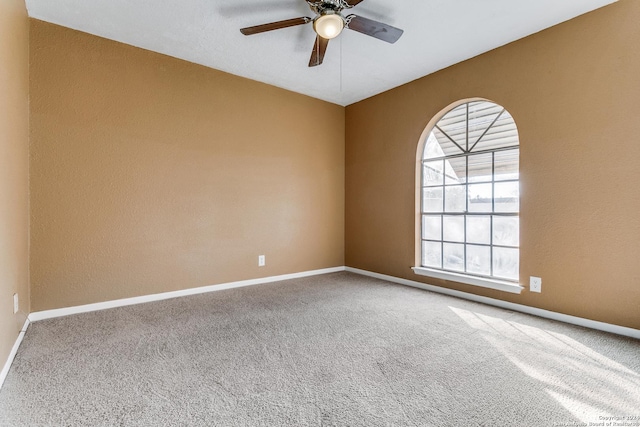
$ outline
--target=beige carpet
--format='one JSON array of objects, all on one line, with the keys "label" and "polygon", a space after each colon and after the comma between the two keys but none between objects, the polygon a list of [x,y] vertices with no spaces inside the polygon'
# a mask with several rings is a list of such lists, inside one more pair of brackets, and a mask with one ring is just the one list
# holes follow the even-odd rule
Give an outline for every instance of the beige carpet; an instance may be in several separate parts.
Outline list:
[{"label": "beige carpet", "polygon": [[608,422],[640,426],[640,401],[640,341],[629,339],[524,315],[348,273],[337,273],[60,318],[31,324],[0,394],[0,424],[4,426],[495,426],[556,426]]}]

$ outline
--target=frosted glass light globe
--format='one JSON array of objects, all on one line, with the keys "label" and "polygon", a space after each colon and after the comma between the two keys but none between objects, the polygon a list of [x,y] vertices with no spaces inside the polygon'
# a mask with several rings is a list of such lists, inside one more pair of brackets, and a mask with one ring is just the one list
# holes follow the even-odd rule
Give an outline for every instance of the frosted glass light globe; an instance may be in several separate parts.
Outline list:
[{"label": "frosted glass light globe", "polygon": [[319,17],[314,21],[313,26],[316,33],[321,37],[325,39],[332,39],[338,36],[342,31],[344,27],[344,22],[343,18],[339,15],[335,14],[326,14]]}]

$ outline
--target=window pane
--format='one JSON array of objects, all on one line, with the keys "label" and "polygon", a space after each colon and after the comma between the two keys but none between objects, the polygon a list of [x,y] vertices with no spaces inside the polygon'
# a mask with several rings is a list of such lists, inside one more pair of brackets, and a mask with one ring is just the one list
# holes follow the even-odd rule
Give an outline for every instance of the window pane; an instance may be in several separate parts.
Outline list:
[{"label": "window pane", "polygon": [[456,145],[461,143],[457,141],[455,143],[449,138],[442,132],[436,128],[433,133],[439,144],[441,149],[446,156],[456,155],[464,152],[460,149],[464,147],[464,140],[460,146]]},{"label": "window pane", "polygon": [[423,191],[423,208],[425,212],[442,212],[443,208],[443,192],[442,188],[424,188]]},{"label": "window pane", "polygon": [[[462,104],[449,112],[442,117],[436,125],[460,146],[466,150],[467,108],[467,104]],[[449,139],[437,130],[435,132],[440,141],[440,137]],[[446,141],[452,145],[454,144],[449,141]],[[450,155],[454,153],[446,153]]]},{"label": "window pane", "polygon": [[444,264],[443,268],[448,270],[459,271],[464,272],[464,244],[443,243],[443,258]]},{"label": "window pane", "polygon": [[492,212],[492,184],[471,184],[468,186],[469,194],[469,212]]},{"label": "window pane", "polygon": [[423,215],[422,231],[423,239],[432,240],[442,240],[442,224],[440,215]]},{"label": "window pane", "polygon": [[466,220],[467,222],[467,243],[491,244],[491,217],[487,216],[467,216]]},{"label": "window pane", "polygon": [[497,245],[514,246],[519,246],[519,217],[506,217],[494,216],[493,221],[493,244]]},{"label": "window pane", "polygon": [[503,110],[503,107],[491,102],[481,101],[479,102],[471,102],[469,105],[469,145],[468,149],[471,149],[475,143],[485,132]]},{"label": "window pane", "polygon": [[445,187],[445,212],[465,212],[466,208],[466,186],[462,185],[460,186],[451,186]]},{"label": "window pane", "polygon": [[423,166],[423,186],[443,185],[444,160],[437,160],[439,161],[425,162]]},{"label": "window pane", "polygon": [[514,280],[518,280],[519,268],[519,249],[501,248],[493,247],[493,276]]},{"label": "window pane", "polygon": [[516,150],[500,151],[495,153],[495,181],[519,179],[519,149],[514,149]]},{"label": "window pane", "polygon": [[438,142],[438,141],[433,132],[431,132],[428,137],[425,146],[423,156],[424,159],[438,158],[444,156],[444,154]]},{"label": "window pane", "polygon": [[443,240],[447,241],[460,242],[464,242],[465,231],[464,226],[464,216],[444,216],[443,221]]},{"label": "window pane", "polygon": [[441,259],[442,261],[442,252],[441,243],[437,242],[426,242],[422,241],[422,265],[425,267],[442,268]]},{"label": "window pane", "polygon": [[445,184],[464,184],[466,181],[466,157],[454,157],[456,158],[445,159]]},{"label": "window pane", "polygon": [[504,182],[495,184],[495,212],[519,212],[519,182]]},{"label": "window pane", "polygon": [[510,115],[507,111],[504,111],[496,122],[481,139],[479,143],[475,147],[473,151],[481,151],[500,148],[504,148],[518,146],[519,142],[517,129],[515,123]]},{"label": "window pane", "polygon": [[484,275],[491,275],[491,248],[487,246],[481,246],[467,245],[466,249],[467,251],[467,272]]},{"label": "window pane", "polygon": [[469,182],[492,182],[492,163],[493,161],[491,152],[487,154],[473,155],[468,157],[469,165],[468,173],[469,177]]}]

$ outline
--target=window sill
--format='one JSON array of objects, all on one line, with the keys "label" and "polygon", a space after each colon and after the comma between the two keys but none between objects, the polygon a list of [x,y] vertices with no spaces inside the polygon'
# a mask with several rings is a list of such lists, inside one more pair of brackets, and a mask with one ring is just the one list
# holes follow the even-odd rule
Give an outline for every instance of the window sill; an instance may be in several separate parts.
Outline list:
[{"label": "window sill", "polygon": [[449,272],[443,271],[422,267],[412,267],[413,272],[418,275],[453,281],[455,282],[467,284],[511,293],[520,294],[523,288],[520,284],[494,279],[484,278]]}]

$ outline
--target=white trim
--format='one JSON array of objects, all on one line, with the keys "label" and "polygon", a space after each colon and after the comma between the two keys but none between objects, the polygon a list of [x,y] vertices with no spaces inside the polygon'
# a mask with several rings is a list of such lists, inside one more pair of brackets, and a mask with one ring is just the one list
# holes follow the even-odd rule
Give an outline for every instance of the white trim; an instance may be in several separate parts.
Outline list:
[{"label": "white trim", "polygon": [[520,294],[524,288],[517,283],[503,281],[496,279],[485,278],[450,272],[422,267],[412,267],[412,270],[419,275],[453,281],[466,284],[503,291],[511,293]]},{"label": "white trim", "polygon": [[349,272],[417,288],[469,300],[510,310],[520,312],[579,326],[625,336],[637,339],[640,339],[640,330],[622,326],[596,321],[537,308],[481,296],[471,294],[464,292],[426,284],[383,274],[368,271],[350,267],[344,269]]},{"label": "white trim", "polygon": [[0,388],[1,388],[30,322],[75,314],[131,305],[179,297],[255,285],[337,272],[345,271],[425,290],[469,300],[510,310],[520,312],[588,328],[640,339],[640,330],[577,317],[528,306],[476,295],[451,289],[426,284],[410,280],[350,267],[341,266],[330,268],[228,283],[202,287],[104,302],[79,306],[30,313],[18,336],[3,369],[0,373]]},{"label": "white trim", "polygon": [[150,302],[185,296],[205,293],[280,281],[325,274],[336,272],[345,271],[345,266],[336,267],[268,277],[227,283],[167,292],[122,299],[64,308],[33,312],[28,316],[31,322],[76,314]]},{"label": "white trim", "polygon": [[28,317],[19,333],[13,346],[10,352],[7,360],[3,368],[0,372],[0,389],[1,389],[7,376],[11,366],[14,360],[17,353],[19,347],[23,339],[30,322]]}]

